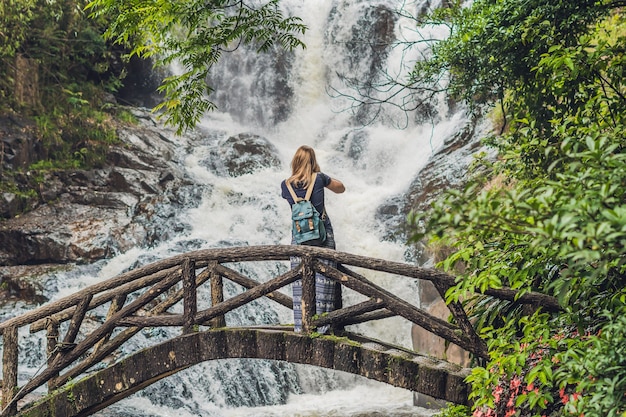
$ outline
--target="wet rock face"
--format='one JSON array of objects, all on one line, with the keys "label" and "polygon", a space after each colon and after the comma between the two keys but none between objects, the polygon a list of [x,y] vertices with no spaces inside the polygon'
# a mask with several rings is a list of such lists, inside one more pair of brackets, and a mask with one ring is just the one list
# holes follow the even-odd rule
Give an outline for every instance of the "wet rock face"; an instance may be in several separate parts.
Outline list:
[{"label": "wet rock face", "polygon": [[41,296],[42,288],[42,283],[39,275],[49,272],[53,269],[50,265],[40,266],[41,267],[28,266],[0,267],[0,300],[3,304],[11,301],[24,299],[31,300],[36,303],[42,303],[46,301],[45,297]]},{"label": "wet rock face", "polygon": [[[406,193],[392,198],[388,202],[377,209],[376,217],[382,223],[386,224],[386,230],[390,231],[386,238],[393,240],[398,239],[406,241],[408,237],[406,229],[406,218],[410,211],[420,212],[429,210],[431,204],[447,190],[452,189],[460,189],[465,183],[469,166],[474,160],[474,155],[483,149],[479,139],[484,134],[481,120],[473,120],[446,141],[443,145],[430,159],[413,180]],[[419,264],[427,259],[415,259]]]},{"label": "wet rock face", "polygon": [[[105,168],[90,170],[71,170],[46,173],[38,190],[38,205],[25,213],[18,198],[6,193],[0,197],[0,209],[9,207],[19,214],[0,221],[0,298],[14,298],[34,299],[37,289],[30,277],[65,264],[90,263],[130,249],[137,246],[146,246],[183,230],[186,226],[177,222],[175,214],[184,206],[193,206],[194,188],[186,179],[176,158],[176,149],[186,145],[187,138],[176,136],[155,121],[149,112],[133,110],[139,121],[139,125],[121,127],[119,132],[124,144],[110,149]],[[27,161],[32,157],[16,155],[13,161]],[[32,143],[33,137],[24,136],[21,140]],[[3,137],[3,143],[11,142],[11,138]],[[19,267],[19,275],[14,273]]]},{"label": "wet rock face", "polygon": [[218,158],[210,158],[211,168],[219,175],[227,175],[234,177],[252,173],[265,168],[281,168],[281,162],[278,155],[278,149],[265,138],[251,133],[242,133],[231,137],[218,144],[216,152]]},{"label": "wet rock face", "polygon": [[43,151],[38,141],[33,136],[34,127],[33,123],[18,117],[8,116],[0,117],[0,161],[2,170],[15,170],[19,168],[25,168],[35,161],[43,157]]},{"label": "wet rock face", "polygon": [[113,252],[122,252],[129,249],[136,243],[143,243],[146,238],[146,232],[141,230],[140,226],[131,224],[133,217],[125,213],[127,207],[120,204],[116,207],[98,207],[69,201],[44,205],[33,211],[10,221],[3,222],[0,226],[0,265],[29,265],[80,262],[86,262],[105,258]]},{"label": "wet rock face", "polygon": [[[409,193],[405,196],[404,208],[407,215],[409,210],[427,210],[431,202],[441,195],[446,189],[456,189],[462,187],[466,180],[469,166],[473,160],[473,155],[480,150],[481,144],[477,139],[475,122],[471,122],[466,127],[458,132],[444,143],[443,147],[434,155],[411,184]],[[450,161],[457,161],[451,165]]]}]

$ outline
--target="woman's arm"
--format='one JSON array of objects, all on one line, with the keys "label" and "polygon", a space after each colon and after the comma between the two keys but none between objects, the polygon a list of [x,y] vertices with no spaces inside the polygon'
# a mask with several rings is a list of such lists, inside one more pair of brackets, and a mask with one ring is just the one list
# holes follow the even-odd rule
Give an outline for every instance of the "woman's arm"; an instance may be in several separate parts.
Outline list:
[{"label": "woman's arm", "polygon": [[328,189],[336,193],[342,193],[345,191],[345,187],[343,183],[340,181],[336,179],[331,178],[330,182],[327,186]]}]

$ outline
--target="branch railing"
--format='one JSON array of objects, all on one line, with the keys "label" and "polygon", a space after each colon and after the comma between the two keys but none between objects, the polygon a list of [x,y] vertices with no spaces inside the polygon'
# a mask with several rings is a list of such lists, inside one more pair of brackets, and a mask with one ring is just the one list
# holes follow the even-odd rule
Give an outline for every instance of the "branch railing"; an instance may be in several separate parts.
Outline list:
[{"label": "branch railing", "polygon": [[[136,334],[146,327],[180,327],[183,333],[195,332],[201,325],[213,328],[226,327],[225,314],[264,296],[287,308],[292,308],[292,298],[278,291],[297,280],[302,279],[302,310],[303,332],[308,333],[323,325],[329,325],[338,333],[344,326],[395,316],[402,317],[480,357],[487,357],[487,348],[474,330],[459,303],[449,305],[455,324],[437,318],[395,295],[348,268],[350,266],[389,273],[398,276],[432,281],[442,296],[454,282],[454,278],[437,270],[350,254],[318,247],[284,246],[258,246],[201,250],[176,256],[144,266],[83,289],[71,295],[0,323],[3,345],[2,372],[2,409],[0,416],[9,416],[17,412],[18,401],[45,384],[49,391],[56,389],[100,363]],[[22,386],[18,388],[19,328],[28,326],[31,333],[46,331],[46,363],[43,369]],[[299,266],[265,282],[258,282],[223,264],[256,261],[289,261],[293,256],[301,259]],[[335,310],[320,317],[315,316],[315,273],[320,273],[335,281],[338,289]],[[515,291],[507,289],[485,291],[497,297],[525,303],[540,304],[547,308],[559,308],[555,300],[542,294],[528,293],[518,298]],[[80,331],[88,312],[108,304],[106,319],[96,329],[86,328]],[[342,285],[365,296],[365,301],[343,308],[341,297]],[[199,288],[206,285],[210,286],[211,306],[199,310],[197,297]],[[225,300],[223,284],[225,279],[244,287],[244,291]],[[183,313],[172,313],[167,310],[182,301]],[[61,339],[61,324],[66,322],[67,329]],[[338,266],[333,268],[321,260],[334,261]],[[115,329],[124,329],[115,334]]]}]

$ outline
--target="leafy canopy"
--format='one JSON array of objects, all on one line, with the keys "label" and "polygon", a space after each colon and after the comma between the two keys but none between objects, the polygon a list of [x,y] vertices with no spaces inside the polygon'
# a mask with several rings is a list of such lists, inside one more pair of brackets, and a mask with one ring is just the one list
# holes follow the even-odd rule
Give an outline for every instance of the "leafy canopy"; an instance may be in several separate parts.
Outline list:
[{"label": "leafy canopy", "polygon": [[211,68],[223,54],[236,49],[242,43],[255,45],[259,53],[277,46],[291,50],[305,45],[298,37],[306,32],[306,27],[298,17],[284,17],[277,0],[250,3],[230,0],[182,0],[178,1],[162,0],[92,0],[88,6],[92,17],[106,16],[112,22],[105,33],[106,37],[129,48],[131,55],[154,59],[157,65],[166,66],[175,63],[182,66],[182,72],[165,78],[160,90],[166,97],[154,110],[163,110],[166,122],[178,127],[179,132],[194,127],[203,114],[216,107],[208,98],[212,90],[206,83],[207,76]]},{"label": "leafy canopy", "polygon": [[[617,2],[593,0],[569,1],[527,0],[477,0],[467,7],[456,6],[436,12],[432,21],[451,26],[451,36],[434,46],[432,58],[415,66],[414,82],[436,82],[445,72],[450,93],[475,105],[499,100],[508,117],[505,134],[487,138],[485,143],[499,151],[496,161],[478,158],[472,179],[464,190],[451,191],[427,213],[410,215],[415,241],[426,235],[455,249],[440,265],[449,270],[462,270],[455,287],[447,295],[450,300],[466,300],[490,349],[491,360],[474,371],[471,377],[474,416],[623,416],[626,411],[626,362],[623,315],[626,311],[626,157],[623,137],[626,126],[626,81],[624,77],[626,42],[626,22]],[[550,314],[481,296],[468,299],[471,293],[504,286],[556,296],[563,310]]]}]

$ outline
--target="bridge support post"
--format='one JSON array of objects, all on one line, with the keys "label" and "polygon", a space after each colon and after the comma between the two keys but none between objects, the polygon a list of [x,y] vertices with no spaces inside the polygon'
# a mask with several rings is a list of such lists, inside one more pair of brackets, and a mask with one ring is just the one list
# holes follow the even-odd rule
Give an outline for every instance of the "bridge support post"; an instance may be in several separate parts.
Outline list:
[{"label": "bridge support post", "polygon": [[[334,306],[333,310],[338,311],[342,309],[343,307],[342,286],[340,282],[334,282],[335,289],[335,293]],[[332,329],[333,333],[337,335],[343,334],[345,330],[345,326],[340,324],[333,324]]]},{"label": "bridge support post", "polygon": [[316,313],[315,274],[313,267],[313,261],[310,256],[302,257],[302,299],[301,303],[302,317],[302,329],[304,333],[310,333],[312,330],[313,317]]},{"label": "bridge support post", "polygon": [[[211,262],[207,268],[211,268],[210,284],[211,290],[211,298],[212,306],[216,306],[224,301],[223,284],[223,279],[221,275],[217,272],[217,262]],[[221,315],[210,320],[210,324],[212,328],[219,328],[226,327],[225,316]]]},{"label": "bridge support post", "polygon": [[[59,322],[51,317],[49,317],[47,321],[46,327],[47,339],[47,362],[48,366],[51,366],[58,354],[57,349],[58,340],[59,332]],[[55,389],[54,378],[59,375],[57,372],[48,382],[48,390],[49,392]]]},{"label": "bridge support post", "polygon": [[195,262],[188,258],[183,262],[182,269],[183,292],[184,308],[184,312],[183,314],[184,318],[183,333],[186,334],[194,331],[195,320],[195,316],[197,312],[196,276],[195,271]]},{"label": "bridge support post", "polygon": [[18,365],[18,330],[16,326],[12,326],[4,329],[3,334],[3,374],[2,397],[2,403],[3,415],[14,415],[17,411],[17,404],[11,404],[8,410],[6,404],[10,404],[16,393],[17,387]]}]

